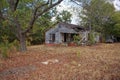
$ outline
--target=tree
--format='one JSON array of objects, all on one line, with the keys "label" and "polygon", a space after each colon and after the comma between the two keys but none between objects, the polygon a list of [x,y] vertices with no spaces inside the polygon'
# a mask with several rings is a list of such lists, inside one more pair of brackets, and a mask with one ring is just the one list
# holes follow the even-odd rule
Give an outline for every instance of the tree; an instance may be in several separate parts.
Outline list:
[{"label": "tree", "polygon": [[111,26],[113,26],[112,30],[112,34],[116,37],[120,37],[120,11],[116,12],[112,15],[112,21],[113,25]]},{"label": "tree", "polygon": [[51,15],[51,10],[49,11],[43,15],[41,16],[42,17],[37,20],[35,25],[33,25],[37,27],[34,27],[30,35],[30,36],[31,42],[30,40],[31,44],[34,44],[32,45],[36,44],[40,44],[44,42],[45,40],[45,32],[49,29],[51,28],[54,23],[55,22],[51,21],[53,15]]},{"label": "tree", "polygon": [[84,5],[81,18],[82,18],[83,23],[84,25],[89,27],[90,30],[96,30],[94,31],[104,32],[104,24],[108,23],[111,16],[114,12],[114,8],[113,5],[112,5],[108,2],[107,2],[104,0],[93,0],[88,4]]},{"label": "tree", "polygon": [[56,18],[57,22],[63,22],[70,23],[71,22],[71,18],[72,14],[70,12],[63,10],[62,12],[58,14]]},{"label": "tree", "polygon": [[[113,15],[115,11],[114,7],[111,3],[111,0],[71,0],[73,1],[77,4],[82,7],[82,12],[80,14],[80,19],[82,19],[81,24],[86,27],[90,30],[90,34],[92,31],[100,32],[102,35],[104,37],[113,35],[113,31],[114,33],[119,32],[114,30],[115,29],[114,24],[115,24],[113,20],[112,19],[112,15]],[[117,26],[117,31],[118,29],[118,24]]]},{"label": "tree", "polygon": [[30,33],[34,26],[35,22],[38,18],[42,18],[40,17],[52,8],[62,2],[64,0],[56,0],[58,1],[50,0],[3,0],[0,2],[5,2],[6,6],[2,6],[2,8],[0,10],[0,16],[2,20],[7,21],[8,21],[8,26],[11,28],[18,39],[20,43],[20,50],[23,52],[27,50],[26,45],[26,38],[28,33]]}]

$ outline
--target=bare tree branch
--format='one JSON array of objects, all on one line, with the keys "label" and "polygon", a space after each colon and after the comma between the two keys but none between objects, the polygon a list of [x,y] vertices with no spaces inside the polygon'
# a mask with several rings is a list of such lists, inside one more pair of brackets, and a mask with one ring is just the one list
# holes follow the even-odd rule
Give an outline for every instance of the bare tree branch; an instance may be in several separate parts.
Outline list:
[{"label": "bare tree branch", "polygon": [[52,0],[48,0],[50,5],[52,5]]},{"label": "bare tree branch", "polygon": [[80,6],[82,6],[82,4],[76,0],[71,0],[71,1]]},{"label": "bare tree branch", "polygon": [[8,1],[11,11],[14,11],[12,12],[16,11],[17,5],[18,7],[19,0],[8,0]]},{"label": "bare tree branch", "polygon": [[19,1],[20,0],[16,0],[15,4],[14,5],[14,9],[15,11],[18,5]]},{"label": "bare tree branch", "polygon": [[36,14],[39,8],[41,8],[49,4],[49,0],[47,2],[47,3],[39,5],[40,6],[36,7],[33,13],[33,17],[34,15],[36,18]]},{"label": "bare tree branch", "polygon": [[24,31],[22,32],[25,33],[30,32],[30,31],[33,27],[35,21],[38,17],[43,15],[43,14],[49,10],[63,1],[64,0],[59,0],[55,3],[47,7],[37,14],[38,10],[39,9],[46,5],[48,5],[51,0],[47,0],[49,1],[45,4],[41,5],[36,8],[30,21],[28,25],[28,28]]},{"label": "bare tree branch", "polygon": [[92,1],[90,0],[70,0],[79,6],[83,7],[87,5]]},{"label": "bare tree branch", "polygon": [[60,2],[64,0],[59,0],[59,1],[53,4],[46,8],[41,12],[36,15],[38,17],[45,13],[46,12],[50,9],[59,4],[60,3],[62,3]]}]

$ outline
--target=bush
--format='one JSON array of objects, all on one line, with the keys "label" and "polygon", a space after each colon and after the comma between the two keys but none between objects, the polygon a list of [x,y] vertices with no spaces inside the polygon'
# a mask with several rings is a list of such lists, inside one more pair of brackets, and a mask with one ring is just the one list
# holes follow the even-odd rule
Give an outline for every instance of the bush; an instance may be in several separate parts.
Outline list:
[{"label": "bush", "polygon": [[3,58],[8,58],[8,49],[6,47],[2,47],[1,53]]},{"label": "bush", "polygon": [[79,56],[80,58],[81,53],[79,50],[76,54],[78,58]]},{"label": "bush", "polygon": [[8,58],[10,53],[13,53],[11,52],[17,50],[18,52],[19,48],[19,44],[17,40],[13,40],[15,41],[13,43],[9,43],[8,38],[6,35],[2,37],[3,41],[4,42],[0,44],[0,51],[2,58]]},{"label": "bush", "polygon": [[10,49],[10,45],[7,39],[8,38],[5,34],[5,36],[2,36],[3,41],[4,42],[0,44],[0,47],[1,51],[0,49],[2,57],[4,58],[8,58],[9,55],[8,54]]},{"label": "bush", "polygon": [[14,40],[11,44],[11,46],[17,50],[18,52],[20,48],[20,46],[18,40]]},{"label": "bush", "polygon": [[81,37],[80,35],[74,35],[73,38],[74,38],[74,42],[78,45],[80,45],[81,41],[80,43]]},{"label": "bush", "polygon": [[92,45],[96,43],[95,40],[95,36],[93,32],[90,32],[88,36],[88,45]]}]

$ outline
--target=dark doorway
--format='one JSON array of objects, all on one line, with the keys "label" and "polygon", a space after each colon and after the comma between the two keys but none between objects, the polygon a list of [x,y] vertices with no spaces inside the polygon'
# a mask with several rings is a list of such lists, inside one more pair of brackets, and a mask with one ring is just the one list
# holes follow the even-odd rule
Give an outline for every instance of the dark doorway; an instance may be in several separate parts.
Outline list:
[{"label": "dark doorway", "polygon": [[116,37],[117,41],[115,42],[120,42],[120,37]]},{"label": "dark doorway", "polygon": [[55,34],[52,34],[52,42],[55,42]]},{"label": "dark doorway", "polygon": [[64,42],[67,42],[67,33],[64,33]]},{"label": "dark doorway", "polygon": [[74,36],[77,35],[79,34],[77,34],[65,33],[63,33],[63,42],[70,42],[74,41]]},{"label": "dark doorway", "polygon": [[71,34],[71,41],[74,41],[74,36],[77,34]]}]

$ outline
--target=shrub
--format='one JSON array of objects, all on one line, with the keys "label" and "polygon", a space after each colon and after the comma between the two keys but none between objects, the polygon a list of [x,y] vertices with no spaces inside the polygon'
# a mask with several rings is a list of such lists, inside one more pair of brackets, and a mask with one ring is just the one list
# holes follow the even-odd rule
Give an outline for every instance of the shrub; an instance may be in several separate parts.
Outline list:
[{"label": "shrub", "polygon": [[0,49],[2,57],[4,58],[8,58],[9,55],[8,54],[10,49],[10,45],[7,39],[8,38],[5,34],[5,36],[2,36],[3,41],[4,42],[0,44],[0,47],[1,51]]},{"label": "shrub", "polygon": [[20,47],[18,40],[14,40],[12,44],[11,42],[11,46],[14,47],[15,47],[16,50],[19,51]]},{"label": "shrub", "polygon": [[74,42],[78,45],[80,45],[81,36],[79,35],[74,35],[73,38],[74,38]]},{"label": "shrub", "polygon": [[2,58],[8,58],[10,53],[12,53],[12,51],[19,50],[19,44],[17,40],[13,40],[15,41],[13,43],[9,43],[8,38],[6,35],[2,37],[3,41],[4,42],[0,44],[0,51]]},{"label": "shrub", "polygon": [[95,44],[95,36],[93,32],[90,32],[88,36],[88,45],[92,45]]},{"label": "shrub", "polygon": [[80,58],[81,53],[79,50],[76,54],[78,58],[79,56]]}]

